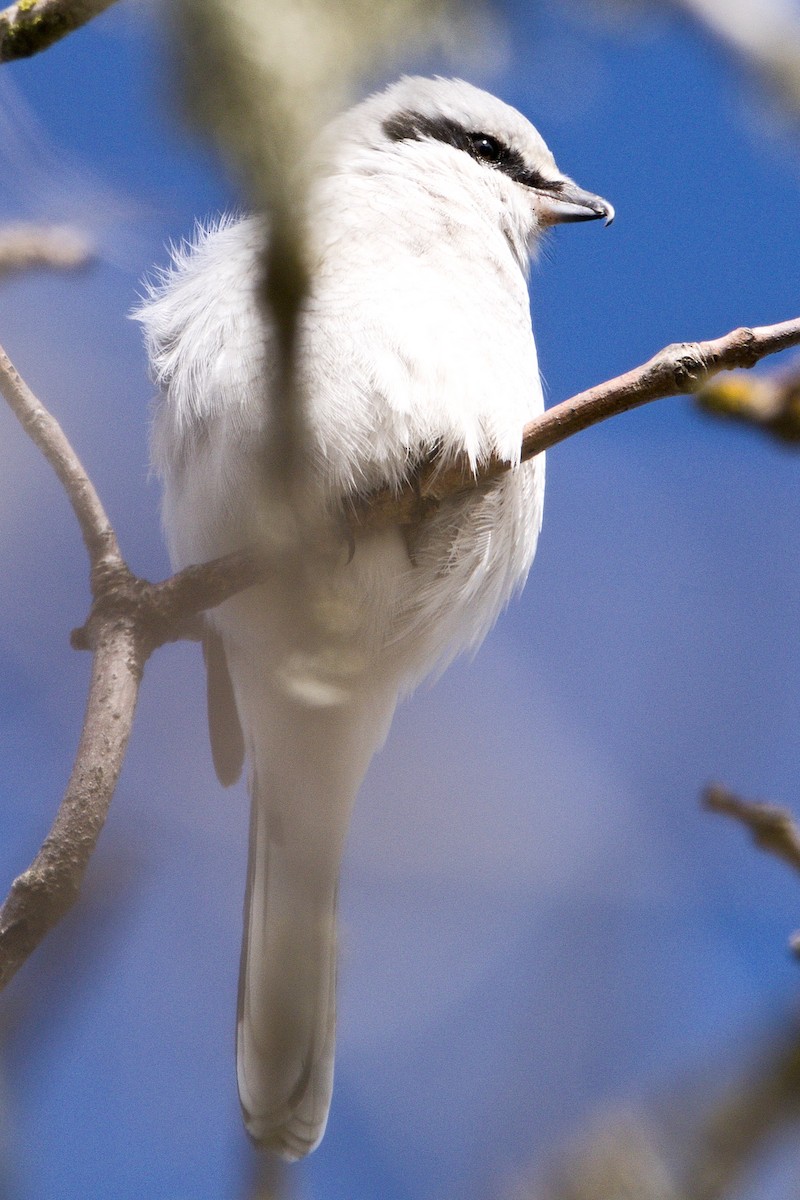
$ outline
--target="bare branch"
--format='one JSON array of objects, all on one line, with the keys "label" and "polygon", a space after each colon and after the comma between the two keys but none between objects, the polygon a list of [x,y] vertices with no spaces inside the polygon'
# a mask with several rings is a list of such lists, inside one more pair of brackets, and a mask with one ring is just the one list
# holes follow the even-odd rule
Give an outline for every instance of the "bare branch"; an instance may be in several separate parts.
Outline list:
[{"label": "bare branch", "polygon": [[21,224],[5,226],[0,230],[0,279],[16,272],[38,267],[58,269],[76,269],[87,264],[91,256],[89,245],[79,232],[68,227]]},{"label": "bare branch", "polygon": [[[735,368],[749,368],[766,356],[800,344],[800,318],[771,326],[738,329],[718,339],[701,343],[682,343],[668,346],[640,367],[579,394],[550,409],[524,427],[521,456],[522,462],[595,424],[655,400],[695,391],[714,373]],[[414,524],[444,499],[492,481],[510,469],[511,463],[491,459],[474,473],[463,459],[445,467],[435,459],[423,463],[411,485],[399,491],[388,488],[353,502],[349,516],[353,527],[380,528],[393,524]]]},{"label": "bare branch", "polygon": [[679,343],[667,347],[642,366],[582,393],[545,413],[543,417],[529,424],[523,434],[522,460],[527,459],[572,435],[601,421],[657,399],[693,392],[719,371],[751,367],[765,357],[800,344],[800,317],[780,324],[751,328],[739,328],[719,338],[699,343]]},{"label": "bare branch", "polygon": [[77,899],[87,866],[107,816],[130,735],[144,662],[155,647],[166,641],[187,635],[187,619],[261,578],[265,569],[258,558],[235,554],[201,568],[191,568],[156,586],[134,576],[122,559],[113,528],[86,473],[58,422],[40,403],[0,347],[0,389],[23,426],[55,470],[66,491],[80,525],[90,556],[94,603],[88,623],[71,638],[74,646],[94,651],[91,683],[83,726],[73,770],[53,826],[31,866],[16,879],[0,911],[0,989],[4,987],[53,926],[67,913]]},{"label": "bare branch", "polygon": [[90,857],[104,823],[120,771],[131,728],[143,665],[150,647],[149,628],[142,620],[137,599],[143,588],[123,563],[114,531],[87,474],[57,421],[39,402],[0,347],[0,389],[22,425],[50,463],[66,491],[81,528],[89,554],[95,603],[90,624],[90,639],[94,654],[87,708],[73,770],[53,826],[31,867],[15,880],[0,912],[0,988],[5,985],[53,926],[64,916],[76,899]]},{"label": "bare branch", "polygon": [[714,382],[701,389],[694,400],[700,410],[714,416],[748,425],[762,431],[784,444],[796,447],[800,446],[800,371],[796,368],[786,373],[750,377],[737,373]]},{"label": "bare branch", "polygon": [[[269,566],[253,553],[241,552],[182,572],[157,586],[133,577],[121,557],[115,533],[90,480],[56,420],[41,405],[0,348],[0,389],[25,429],[46,456],[64,486],[81,528],[91,560],[94,603],[88,624],[73,637],[73,645],[94,648],[95,656],[86,720],[70,782],[54,826],[32,867],[17,879],[0,914],[0,986],[10,978],[42,938],[72,904],[108,810],[129,735],[143,665],[150,652],[164,641],[187,636],[186,621],[263,578]],[[524,430],[522,457],[528,458],[591,424],[649,401],[693,389],[711,373],[732,366],[751,366],[763,356],[800,342],[799,320],[776,326],[734,332],[713,342],[668,347],[644,366],[572,398],[548,412]],[[490,463],[474,477],[460,467],[443,469],[427,462],[413,485],[398,494],[383,494],[363,502],[353,507],[352,524],[363,527],[410,523],[446,496],[490,482],[510,467],[508,463]]]},{"label": "bare branch", "polygon": [[[524,430],[522,456],[525,460],[595,423],[651,401],[694,389],[715,372],[739,366],[750,367],[765,356],[800,343],[800,319],[768,327],[736,330],[712,342],[671,345],[640,367],[563,402],[530,423]],[[444,468],[434,459],[422,463],[410,485],[397,491],[387,488],[349,503],[347,516],[352,529],[366,529],[415,524],[445,499],[491,482],[511,468],[509,463],[494,460],[484,465],[475,474],[462,462]],[[173,625],[221,602],[263,578],[268,565],[256,555],[243,551],[190,569],[161,584]]]},{"label": "bare branch", "polygon": [[702,797],[702,803],[708,810],[733,817],[749,829],[756,846],[782,859],[800,873],[800,829],[789,811],[768,803],[743,799],[719,784],[711,784],[705,790]]},{"label": "bare branch", "polygon": [[110,621],[96,647],[86,712],[73,770],[54,823],[32,865],[15,880],[0,911],[0,988],[4,987],[52,928],[67,913],[77,899],[85,871],[104,824],[123,761],[133,719],[143,663],[141,639],[130,622]]},{"label": "bare branch", "polygon": [[[800,873],[800,828],[788,810],[764,802],[747,800],[740,797],[718,784],[711,784],[705,790],[702,797],[702,804],[709,810],[733,817],[749,829],[756,846],[782,859]],[[800,930],[791,936],[789,943],[792,953],[800,958]]]},{"label": "bare branch", "polygon": [[153,603],[157,608],[161,619],[165,624],[184,620],[216,606],[232,595],[263,580],[269,567],[255,555],[244,552],[236,552],[200,566],[191,566],[159,584],[153,586]]},{"label": "bare branch", "polygon": [[166,642],[181,640],[199,640],[202,628],[195,619],[204,612],[250,586],[262,581],[274,566],[255,553],[235,552],[198,566],[191,566],[162,582],[154,584],[135,576],[125,567],[106,576],[87,623],[71,633],[71,646],[77,650],[92,650],[96,640],[95,627],[113,612],[135,620],[137,628],[145,639],[147,656]]},{"label": "bare branch", "polygon": [[115,0],[20,0],[0,11],[0,63],[29,57],[47,48],[107,9]]},{"label": "bare branch", "polygon": [[696,1148],[684,1185],[686,1196],[694,1200],[718,1200],[738,1194],[737,1185],[752,1167],[767,1142],[790,1122],[796,1122],[800,1113],[800,1034],[795,1023],[791,1026],[742,1077],[720,1097],[708,1115],[696,1125]]},{"label": "bare branch", "polygon": [[93,576],[103,569],[117,567],[123,564],[115,533],[99,498],[81,463],[56,419],[46,410],[23,380],[1,346],[0,348],[0,391],[12,409],[25,430],[53,467],[66,492],[77,518],[90,559]]}]

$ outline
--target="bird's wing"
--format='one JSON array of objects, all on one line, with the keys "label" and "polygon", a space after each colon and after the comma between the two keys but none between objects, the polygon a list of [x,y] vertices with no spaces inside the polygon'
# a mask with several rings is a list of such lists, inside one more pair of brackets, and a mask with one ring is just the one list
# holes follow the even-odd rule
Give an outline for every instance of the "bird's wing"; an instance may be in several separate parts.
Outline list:
[{"label": "bird's wing", "polygon": [[226,787],[235,783],[240,777],[244,761],[245,745],[223,643],[221,635],[207,622],[204,628],[202,645],[207,674],[207,705],[209,732],[214,767],[220,783]]}]

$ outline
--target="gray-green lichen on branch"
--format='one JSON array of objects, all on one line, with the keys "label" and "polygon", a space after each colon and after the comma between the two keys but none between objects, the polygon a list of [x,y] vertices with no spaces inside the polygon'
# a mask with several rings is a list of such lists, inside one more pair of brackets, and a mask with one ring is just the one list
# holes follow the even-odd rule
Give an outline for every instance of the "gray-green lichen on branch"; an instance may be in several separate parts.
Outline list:
[{"label": "gray-green lichen on branch", "polygon": [[20,0],[0,11],[0,63],[29,57],[47,48],[109,7],[115,0]]}]

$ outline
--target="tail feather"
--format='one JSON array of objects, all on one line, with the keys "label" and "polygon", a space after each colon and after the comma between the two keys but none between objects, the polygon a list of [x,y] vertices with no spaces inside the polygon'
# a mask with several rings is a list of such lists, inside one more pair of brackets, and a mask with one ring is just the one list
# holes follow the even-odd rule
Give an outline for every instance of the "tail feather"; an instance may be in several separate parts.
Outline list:
[{"label": "tail feather", "polygon": [[270,817],[259,783],[254,779],[251,816],[250,855],[240,978],[237,1038],[237,1068],[240,1099],[247,1131],[259,1145],[294,1161],[314,1149],[324,1134],[332,1094],[335,1038],[336,931],[336,883],[327,870],[320,880],[313,862],[296,861]]},{"label": "tail feather", "polygon": [[251,765],[251,829],[240,977],[237,1037],[237,1075],[245,1125],[256,1142],[292,1161],[305,1155],[319,1143],[325,1130],[332,1091],[335,1047],[336,909],[339,868],[352,805],[371,756],[385,736],[395,704],[396,688],[350,703],[318,709],[293,701],[268,683],[268,672],[253,659],[245,665],[240,658],[231,671]]}]

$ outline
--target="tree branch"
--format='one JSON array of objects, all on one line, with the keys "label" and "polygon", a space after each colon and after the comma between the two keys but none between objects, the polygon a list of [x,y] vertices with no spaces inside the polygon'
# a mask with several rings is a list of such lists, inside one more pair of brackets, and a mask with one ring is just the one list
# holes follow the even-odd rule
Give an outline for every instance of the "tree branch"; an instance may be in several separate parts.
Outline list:
[{"label": "tree branch", "polygon": [[782,859],[800,873],[800,829],[789,811],[768,803],[743,799],[719,784],[711,784],[705,790],[702,797],[702,803],[707,810],[733,817],[749,829],[755,843],[758,847]]},{"label": "tree branch", "polygon": [[702,1091],[696,1096],[682,1088],[671,1096],[662,1097],[659,1107],[663,1113],[656,1127],[644,1112],[610,1113],[586,1139],[562,1161],[543,1186],[530,1185],[519,1188],[519,1200],[720,1200],[744,1193],[740,1190],[770,1139],[797,1120],[800,1109],[800,1031],[794,1019],[770,1039],[735,1078],[721,1087],[714,1077],[721,1067],[718,1061],[708,1062]]},{"label": "tree branch", "polygon": [[672,0],[673,6],[686,12],[739,59],[743,66],[758,77],[791,118],[796,120],[800,109],[800,19],[795,5],[775,0],[699,0]]},{"label": "tree branch", "polygon": [[15,880],[0,912],[0,988],[4,987],[49,931],[68,911],[76,899],[87,866],[108,813],[130,733],[142,670],[149,649],[148,628],[138,620],[140,613],[132,599],[138,584],[122,559],[115,534],[96,491],[58,422],[41,404],[0,347],[0,390],[22,425],[56,472],[75,512],[89,554],[94,602],[89,643],[94,651],[91,681],[83,726],[73,770],[54,823],[32,865]]},{"label": "tree branch", "polygon": [[[692,391],[716,372],[739,367],[751,367],[762,358],[800,343],[800,318],[772,326],[738,329],[711,342],[670,345],[640,367],[579,394],[550,409],[524,427],[521,457],[523,461],[592,425],[651,401]],[[491,459],[474,473],[464,461],[444,467],[434,458],[422,462],[408,486],[398,490],[389,488],[349,501],[346,518],[353,529],[377,529],[415,524],[445,499],[490,483],[512,468],[509,463]],[[191,568],[158,587],[174,590],[169,599],[169,621],[173,624],[224,601],[264,577],[265,563],[254,554],[243,551]]]},{"label": "tree branch", "polygon": [[84,722],[71,776],[51,830],[32,864],[13,883],[0,912],[0,988],[4,987],[54,926],[63,918],[77,899],[88,863],[104,824],[120,772],[132,725],[143,663],[142,641],[131,620],[110,622],[99,637],[94,654],[90,688]]},{"label": "tree branch", "polygon": [[[16,880],[0,913],[0,987],[9,979],[44,936],[73,903],[110,804],[130,731],[141,673],[148,655],[161,643],[187,635],[187,621],[263,578],[270,565],[246,550],[186,570],[156,586],[133,576],[122,558],[116,536],[94,488],[60,426],[35,397],[0,348],[0,389],[22,424],[56,471],[76,514],[90,556],[94,602],[88,623],[73,635],[73,645],[94,649],[94,662],[86,719],[70,781],[55,823],[33,865]],[[769,327],[737,330],[712,342],[670,346],[641,367],[580,394],[548,411],[523,430],[522,459],[527,459],[592,424],[652,400],[694,389],[714,372],[731,367],[750,367],[763,356],[800,343],[800,319]],[[397,493],[387,490],[351,504],[350,519],[354,527],[371,528],[416,522],[444,498],[487,484],[511,468],[509,463],[489,462],[474,475],[461,464],[444,468],[433,460],[423,464],[412,484]]]},{"label": "tree branch", "polygon": [[93,591],[97,592],[95,577],[102,571],[121,567],[123,563],[115,533],[101,502],[86,472],[56,419],[47,411],[21,377],[4,350],[0,346],[0,391],[26,431],[51,465],[64,488],[77,518],[90,560],[93,579]]},{"label": "tree branch", "polygon": [[241,551],[199,565],[188,567],[162,582],[154,584],[133,574],[125,567],[104,581],[86,624],[72,632],[70,640],[74,650],[91,650],[96,640],[95,625],[113,613],[133,619],[145,640],[147,657],[157,648],[167,642],[182,640],[199,640],[201,629],[196,617],[250,586],[263,581],[274,564],[269,564],[259,554]]},{"label": "tree branch", "polygon": [[[800,344],[800,318],[770,326],[737,329],[720,338],[702,343],[680,343],[666,347],[642,366],[579,394],[546,411],[525,427],[522,438],[521,461],[527,460],[592,425],[655,400],[694,391],[711,376],[723,370],[752,367],[763,357]],[[434,457],[421,465],[411,485],[399,491],[387,488],[353,502],[349,515],[353,527],[381,528],[394,524],[415,524],[431,509],[449,497],[495,480],[511,468],[511,463],[492,459],[473,472],[463,458],[444,466]]]},{"label": "tree branch", "polygon": [[0,11],[0,63],[7,62],[31,56],[49,47],[108,8],[115,0],[20,0]]},{"label": "tree branch", "polygon": [[[733,817],[748,828],[756,845],[760,848],[782,859],[800,873],[800,828],[788,810],[763,802],[743,799],[719,784],[711,784],[703,792],[702,803],[708,810]],[[800,957],[800,930],[790,937],[789,945],[793,954]]]},{"label": "tree branch", "polygon": [[73,770],[51,830],[31,866],[14,881],[0,912],[0,990],[5,986],[46,935],[70,909],[77,898],[87,866],[107,816],[130,735],[142,672],[149,654],[163,642],[187,636],[189,618],[264,577],[265,567],[257,556],[232,554],[214,563],[190,568],[155,586],[133,575],[122,558],[113,527],[89,478],[58,422],[41,404],[0,347],[0,390],[22,425],[56,472],[78,520],[90,559],[93,603],[89,621],[71,637],[73,646],[93,650],[93,666],[85,716]]}]

